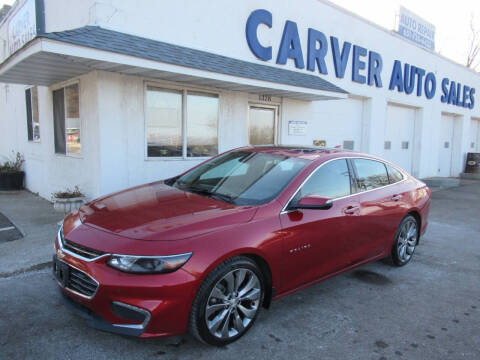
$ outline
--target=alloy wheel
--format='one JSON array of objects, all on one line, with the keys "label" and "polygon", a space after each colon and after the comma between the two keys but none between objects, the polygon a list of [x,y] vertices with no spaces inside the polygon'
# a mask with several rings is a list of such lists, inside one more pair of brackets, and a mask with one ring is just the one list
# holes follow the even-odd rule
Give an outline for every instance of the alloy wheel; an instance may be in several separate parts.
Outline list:
[{"label": "alloy wheel", "polygon": [[259,308],[262,295],[262,289],[260,281],[256,274],[251,270],[243,268],[238,268],[228,273],[219,280],[213,287],[209,296],[205,309],[205,320],[210,334],[219,339],[226,340],[244,332],[248,326],[253,320]]},{"label": "alloy wheel", "polygon": [[408,262],[412,256],[416,246],[418,238],[417,222],[413,218],[409,218],[403,225],[398,236],[397,247],[397,252],[399,260],[403,262]]}]

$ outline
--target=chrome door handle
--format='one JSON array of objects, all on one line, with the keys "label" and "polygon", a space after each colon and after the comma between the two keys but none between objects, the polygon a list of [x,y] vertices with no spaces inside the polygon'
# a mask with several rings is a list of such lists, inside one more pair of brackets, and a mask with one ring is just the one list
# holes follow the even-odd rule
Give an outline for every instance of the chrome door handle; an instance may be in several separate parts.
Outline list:
[{"label": "chrome door handle", "polygon": [[398,194],[397,195],[393,195],[392,198],[393,201],[397,201],[401,199],[402,197],[402,195]]},{"label": "chrome door handle", "polygon": [[348,207],[344,209],[344,213],[348,215],[349,215],[353,214],[359,210],[359,206],[348,206]]}]

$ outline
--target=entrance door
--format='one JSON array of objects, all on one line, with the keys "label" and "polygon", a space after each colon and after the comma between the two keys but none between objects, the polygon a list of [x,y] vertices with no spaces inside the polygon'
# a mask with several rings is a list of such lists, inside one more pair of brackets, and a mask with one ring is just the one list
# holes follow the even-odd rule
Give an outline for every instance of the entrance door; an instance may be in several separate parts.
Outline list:
[{"label": "entrance door", "polygon": [[452,154],[452,149],[454,133],[454,125],[455,117],[451,115],[442,114],[440,126],[440,136],[439,151],[438,170],[437,175],[441,177],[447,177],[451,176]]},{"label": "entrance door", "polygon": [[415,122],[415,110],[416,109],[389,104],[387,108],[387,117],[385,129],[384,158],[396,164],[409,172],[413,171],[412,161],[413,159],[413,149]]},{"label": "entrance door", "polygon": [[277,128],[278,108],[277,106],[255,105],[249,105],[249,127],[248,131],[249,135],[249,145],[268,145],[277,143]]}]

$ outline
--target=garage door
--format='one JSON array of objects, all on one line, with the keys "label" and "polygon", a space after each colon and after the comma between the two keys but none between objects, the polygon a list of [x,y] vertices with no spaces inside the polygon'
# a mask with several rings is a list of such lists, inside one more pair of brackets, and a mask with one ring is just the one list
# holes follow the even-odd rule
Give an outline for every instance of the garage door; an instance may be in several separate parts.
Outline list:
[{"label": "garage door", "polygon": [[480,152],[480,119],[476,119],[472,118],[471,122],[471,126],[470,133],[471,139],[470,143],[469,152]]},{"label": "garage door", "polygon": [[363,100],[359,99],[349,98],[350,99],[331,101],[318,101],[314,106],[315,117],[320,121],[313,121],[309,124],[312,134],[313,140],[325,141],[327,147],[341,146],[348,150],[361,151],[362,124],[363,110]]},{"label": "garage door", "polygon": [[454,125],[455,117],[451,115],[442,114],[440,125],[440,139],[438,155],[439,155],[438,166],[438,171],[437,175],[443,177],[447,177],[451,176],[452,156],[452,151],[454,131]]},{"label": "garage door", "polygon": [[416,109],[389,104],[387,108],[387,113],[385,131],[384,153],[384,157],[388,160],[396,164],[409,172],[412,172],[413,144],[414,139],[415,117],[415,110]]}]

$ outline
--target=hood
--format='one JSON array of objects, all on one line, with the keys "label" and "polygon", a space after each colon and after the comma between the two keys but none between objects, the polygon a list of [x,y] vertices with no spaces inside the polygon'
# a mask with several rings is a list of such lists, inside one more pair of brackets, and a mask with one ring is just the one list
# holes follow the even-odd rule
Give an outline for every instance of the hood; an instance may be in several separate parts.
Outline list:
[{"label": "hood", "polygon": [[250,206],[238,206],[181,190],[167,185],[162,182],[157,182],[129,189],[97,199],[83,206],[79,210],[80,219],[83,224],[128,238],[142,240],[180,240],[218,230],[235,224],[247,222],[252,219],[256,209]]}]

